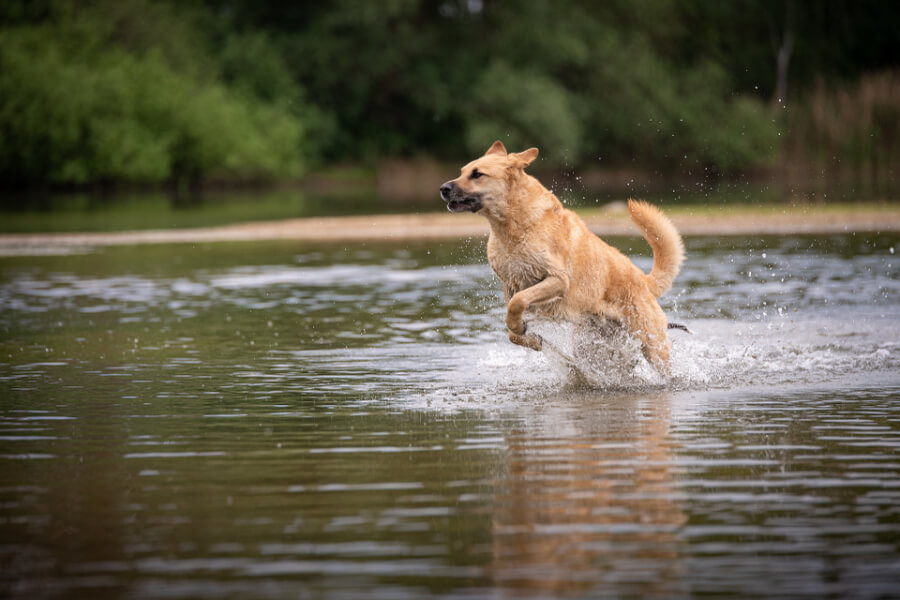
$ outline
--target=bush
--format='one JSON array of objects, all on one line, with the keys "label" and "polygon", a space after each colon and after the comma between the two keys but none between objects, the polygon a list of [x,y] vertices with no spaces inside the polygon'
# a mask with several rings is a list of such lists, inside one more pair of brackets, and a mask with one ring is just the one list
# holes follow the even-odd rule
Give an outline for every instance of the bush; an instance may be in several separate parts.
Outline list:
[{"label": "bush", "polygon": [[711,63],[700,63],[688,68],[674,69],[638,37],[626,42],[613,31],[595,46],[593,64],[602,65],[593,76],[585,78],[589,86],[585,94],[585,112],[590,138],[587,148],[590,153],[619,163],[634,160],[673,169],[683,166],[705,166],[724,171],[753,167],[770,163],[778,148],[778,130],[764,104],[757,99],[729,94],[729,81],[722,69]]},{"label": "bush", "polygon": [[482,75],[472,91],[471,108],[468,114],[466,137],[468,149],[474,153],[483,152],[498,136],[512,149],[519,151],[539,144],[544,151],[544,158],[556,163],[562,163],[567,158],[574,161],[580,153],[579,123],[568,92],[548,77],[532,72],[518,71],[501,62],[494,62]]},{"label": "bush", "polygon": [[0,153],[0,178],[18,182],[43,181],[80,184],[101,181],[139,181],[150,182],[210,176],[251,178],[299,175],[302,171],[306,146],[303,103],[298,86],[291,81],[289,98],[278,93],[286,80],[283,76],[270,91],[265,91],[266,77],[260,76],[254,87],[239,82],[231,87],[214,74],[199,78],[189,64],[177,69],[169,63],[161,49],[141,45],[141,51],[131,51],[106,39],[107,29],[91,26],[91,18],[61,24],[0,30],[0,135],[4,141]]}]

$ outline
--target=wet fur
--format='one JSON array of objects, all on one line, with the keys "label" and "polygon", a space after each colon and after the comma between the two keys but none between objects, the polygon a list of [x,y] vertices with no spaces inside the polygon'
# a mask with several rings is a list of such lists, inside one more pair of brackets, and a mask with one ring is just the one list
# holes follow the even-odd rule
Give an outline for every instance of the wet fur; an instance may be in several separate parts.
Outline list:
[{"label": "wet fur", "polygon": [[509,155],[501,142],[496,141],[484,155],[464,166],[459,177],[441,186],[441,194],[452,212],[472,211],[487,217],[491,229],[487,251],[490,265],[502,283],[507,305],[506,324],[511,342],[537,350],[542,348],[541,338],[527,333],[523,317],[527,309],[548,318],[564,319],[589,326],[607,320],[622,324],[639,340],[646,359],[662,372],[667,372],[669,363],[668,323],[656,299],[668,290],[679,271],[685,255],[681,238],[669,220],[655,207],[640,201],[628,200],[629,214],[653,249],[654,265],[650,274],[643,273],[624,255],[589,231],[582,219],[562,205],[558,198],[524,170],[539,154],[536,148]]}]

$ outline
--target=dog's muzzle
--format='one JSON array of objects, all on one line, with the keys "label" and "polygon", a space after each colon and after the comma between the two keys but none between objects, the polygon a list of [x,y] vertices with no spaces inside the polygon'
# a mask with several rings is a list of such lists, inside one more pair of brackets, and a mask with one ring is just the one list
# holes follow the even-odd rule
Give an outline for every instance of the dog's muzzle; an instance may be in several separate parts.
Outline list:
[{"label": "dog's muzzle", "polygon": [[476,212],[482,208],[482,200],[480,194],[464,194],[454,182],[447,182],[440,187],[440,196],[447,204],[448,211],[455,213],[464,212]]}]

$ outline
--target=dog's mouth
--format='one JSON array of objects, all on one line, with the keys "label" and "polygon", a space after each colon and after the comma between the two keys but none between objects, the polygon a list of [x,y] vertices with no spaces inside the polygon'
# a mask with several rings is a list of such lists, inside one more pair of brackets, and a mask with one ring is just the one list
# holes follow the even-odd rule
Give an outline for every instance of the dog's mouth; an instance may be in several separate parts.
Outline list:
[{"label": "dog's mouth", "polygon": [[451,199],[447,201],[448,210],[453,213],[468,212],[478,212],[482,207],[482,200],[480,196],[474,195],[470,195],[459,199]]}]

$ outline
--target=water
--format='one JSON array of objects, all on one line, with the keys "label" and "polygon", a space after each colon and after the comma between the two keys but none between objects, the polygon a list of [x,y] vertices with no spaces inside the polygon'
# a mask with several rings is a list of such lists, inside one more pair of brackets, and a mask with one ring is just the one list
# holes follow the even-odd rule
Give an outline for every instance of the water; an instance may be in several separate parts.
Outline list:
[{"label": "water", "polygon": [[[766,596],[801,598],[900,598],[900,286],[895,235],[688,239],[688,265],[664,303],[671,320],[686,323],[696,335],[673,331],[674,376],[665,381],[619,347],[627,360],[612,360],[602,351],[567,365],[576,333],[555,324],[533,323],[558,349],[540,355],[505,342],[502,298],[484,260],[483,242],[308,247],[287,243],[111,248],[83,255],[0,258],[0,596],[15,598],[483,598]],[[612,240],[630,255],[646,251],[641,240]]]}]

